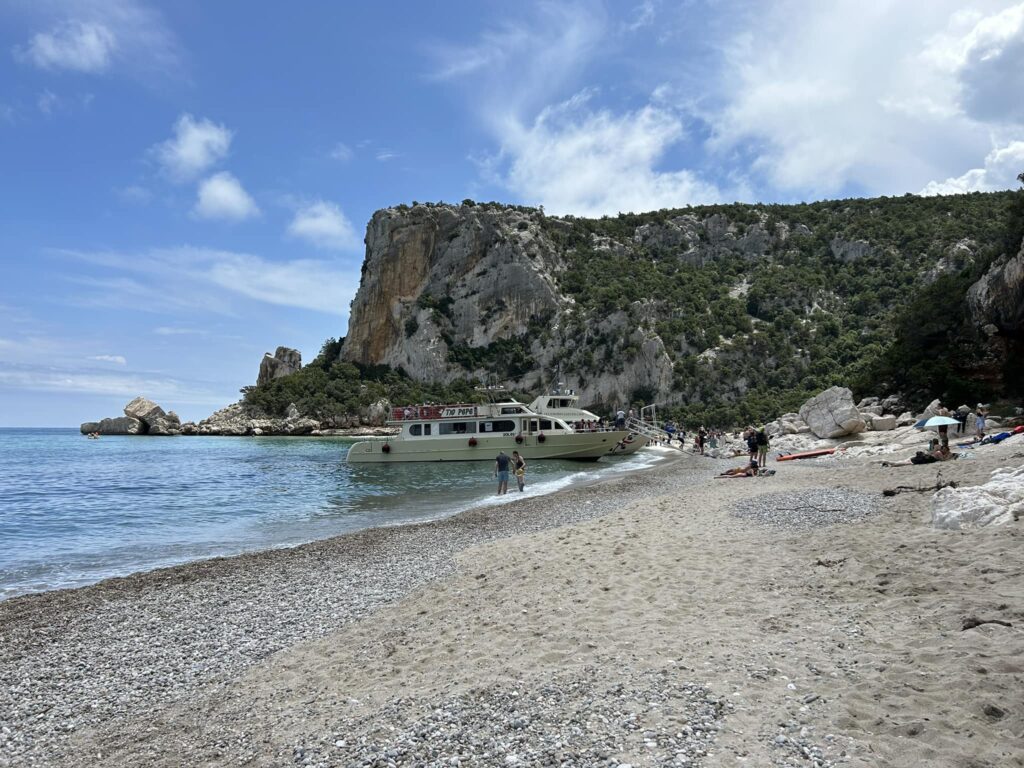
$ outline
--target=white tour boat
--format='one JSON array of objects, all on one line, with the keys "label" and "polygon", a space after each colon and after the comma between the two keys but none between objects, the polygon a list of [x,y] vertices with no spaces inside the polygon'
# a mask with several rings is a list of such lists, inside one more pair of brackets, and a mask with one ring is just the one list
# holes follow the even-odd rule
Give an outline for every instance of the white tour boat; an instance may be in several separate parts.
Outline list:
[{"label": "white tour boat", "polygon": [[607,454],[630,433],[624,430],[576,431],[561,418],[535,413],[522,403],[506,401],[483,404],[425,405],[394,408],[388,423],[401,431],[393,437],[359,441],[350,447],[347,459],[350,463],[366,462],[381,463],[423,461],[494,461],[499,449],[509,454],[518,449],[528,460],[549,459],[595,460]]},{"label": "white tour boat", "polygon": [[[575,427],[581,422],[592,425],[597,428],[601,421],[597,415],[578,406],[579,397],[574,391],[562,388],[560,384],[552,393],[539,396],[527,406],[532,412],[557,418]],[[626,436],[611,447],[608,452],[612,454],[631,454],[648,444],[649,438],[637,432],[628,432]]]}]

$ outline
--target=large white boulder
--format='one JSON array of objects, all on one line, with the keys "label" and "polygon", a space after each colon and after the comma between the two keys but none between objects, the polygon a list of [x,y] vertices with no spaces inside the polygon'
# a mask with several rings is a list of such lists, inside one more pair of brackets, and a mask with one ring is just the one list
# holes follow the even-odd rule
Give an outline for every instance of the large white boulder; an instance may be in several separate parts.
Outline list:
[{"label": "large white boulder", "polygon": [[1024,467],[998,469],[993,472],[989,481],[983,485],[960,488],[945,488],[936,492],[931,500],[932,523],[934,527],[954,530],[1004,524],[1013,520],[1024,512]]},{"label": "large white boulder", "polygon": [[872,417],[872,429],[875,431],[889,431],[895,429],[897,422],[897,417],[893,415],[881,415]]},{"label": "large white boulder", "polygon": [[847,388],[839,387],[831,387],[805,402],[799,412],[800,417],[808,426],[811,432],[819,438],[828,439],[863,432],[866,428],[866,423],[854,404],[851,391]]},{"label": "large white boulder", "polygon": [[126,417],[134,418],[142,421],[148,424],[156,419],[166,417],[166,414],[160,406],[145,397],[139,396],[134,399],[127,404],[124,409],[124,413]]}]

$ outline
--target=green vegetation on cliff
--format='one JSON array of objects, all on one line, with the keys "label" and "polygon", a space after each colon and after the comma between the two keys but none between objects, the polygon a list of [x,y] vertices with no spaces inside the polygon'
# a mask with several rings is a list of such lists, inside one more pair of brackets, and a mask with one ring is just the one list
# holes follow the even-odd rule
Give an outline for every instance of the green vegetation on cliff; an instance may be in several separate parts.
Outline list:
[{"label": "green vegetation on cliff", "polygon": [[[833,384],[851,386],[858,395],[901,392],[915,405],[939,396],[958,403],[986,399],[997,390],[1020,392],[1020,377],[977,370],[979,331],[972,326],[965,302],[966,291],[1000,255],[1017,251],[1024,235],[1024,191],[950,196],[837,200],[795,205],[717,205],[591,219],[546,217],[530,208],[464,201],[462,211],[509,212],[509,231],[494,241],[504,248],[539,221],[539,234],[559,256],[552,278],[570,304],[556,316],[533,316],[527,333],[510,331],[477,347],[456,333],[458,309],[450,295],[422,293],[402,322],[402,339],[412,339],[428,316],[447,350],[448,365],[466,372],[455,386],[423,384],[401,371],[338,362],[340,342],[328,341],[318,358],[298,374],[246,391],[247,404],[278,415],[293,401],[304,414],[320,418],[351,414],[383,397],[395,402],[471,400],[475,375],[516,385],[527,379],[553,381],[557,373],[582,390],[609,372],[619,374],[638,364],[645,341],[655,339],[670,365],[670,390],[639,386],[628,394],[635,404],[656,399],[678,418],[724,425],[766,419],[796,408],[805,398]],[[591,402],[597,410],[621,406],[622,402]],[[548,360],[546,371],[536,370],[540,359]]]}]

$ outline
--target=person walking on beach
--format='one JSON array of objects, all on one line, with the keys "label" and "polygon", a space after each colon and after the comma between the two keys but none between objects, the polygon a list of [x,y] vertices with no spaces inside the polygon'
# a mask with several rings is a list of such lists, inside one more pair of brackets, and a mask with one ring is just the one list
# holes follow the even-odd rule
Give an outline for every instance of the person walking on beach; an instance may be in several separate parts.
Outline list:
[{"label": "person walking on beach", "polygon": [[517,482],[519,492],[523,492],[525,485],[525,479],[526,463],[525,458],[521,456],[517,450],[514,450],[512,454],[512,466]]},{"label": "person walking on beach", "polygon": [[763,426],[756,434],[755,439],[757,450],[756,457],[759,467],[764,468],[766,465],[766,461],[770,442],[767,434]]},{"label": "person walking on beach", "polygon": [[494,469],[494,476],[498,481],[498,488],[497,495],[507,494],[509,477],[510,457],[501,450],[497,456]]}]

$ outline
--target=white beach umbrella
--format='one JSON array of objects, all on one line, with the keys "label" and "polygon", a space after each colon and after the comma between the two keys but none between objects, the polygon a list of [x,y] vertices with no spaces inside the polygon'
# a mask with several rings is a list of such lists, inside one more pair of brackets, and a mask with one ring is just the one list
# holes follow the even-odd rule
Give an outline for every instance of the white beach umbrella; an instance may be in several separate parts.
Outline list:
[{"label": "white beach umbrella", "polygon": [[934,416],[922,422],[918,422],[917,426],[920,428],[925,428],[943,426],[951,426],[960,424],[957,420],[946,416]]}]

